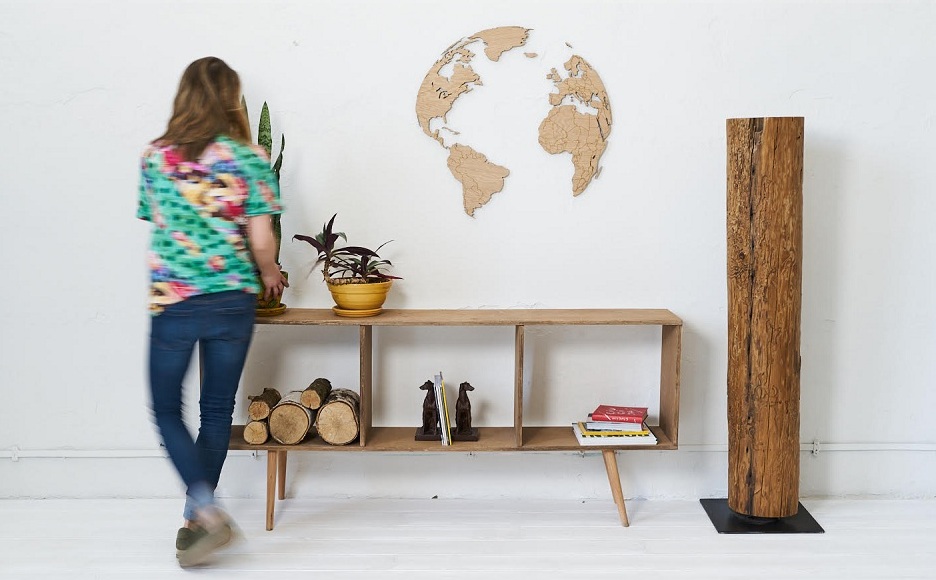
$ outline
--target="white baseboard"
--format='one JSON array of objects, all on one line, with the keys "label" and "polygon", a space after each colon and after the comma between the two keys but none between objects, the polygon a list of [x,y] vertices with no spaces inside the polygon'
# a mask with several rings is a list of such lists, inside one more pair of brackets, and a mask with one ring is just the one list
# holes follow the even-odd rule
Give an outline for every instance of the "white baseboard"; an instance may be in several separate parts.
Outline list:
[{"label": "white baseboard", "polygon": [[[448,498],[558,498],[595,499],[611,497],[604,466],[599,452],[463,454],[293,453],[288,456],[287,494],[297,497],[423,498],[436,496]],[[158,450],[135,455],[131,451],[102,450],[79,452],[49,452],[49,456],[31,455],[0,461],[0,498],[147,498],[180,497],[183,489],[168,460]],[[932,451],[832,451],[824,450],[817,454],[803,452],[801,460],[800,497],[870,496],[892,498],[932,498],[936,492],[936,465],[931,459]],[[681,449],[675,452],[632,451],[617,454],[623,489],[626,498],[683,499],[726,496],[727,492],[727,455],[724,451],[696,452]],[[217,494],[224,498],[259,498],[265,497],[265,453],[238,451],[229,455]]]}]

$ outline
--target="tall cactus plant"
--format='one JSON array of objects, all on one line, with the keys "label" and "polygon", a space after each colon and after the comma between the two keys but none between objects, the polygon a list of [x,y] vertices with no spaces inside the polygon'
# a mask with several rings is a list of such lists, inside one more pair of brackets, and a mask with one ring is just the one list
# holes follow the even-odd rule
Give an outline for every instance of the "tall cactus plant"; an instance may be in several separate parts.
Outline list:
[{"label": "tall cactus plant", "polygon": [[[258,144],[264,148],[269,156],[272,158],[272,131],[269,110],[267,102],[263,102],[260,119],[258,127]],[[281,214],[274,214],[272,218],[274,234],[276,242],[276,263],[280,265],[280,253],[282,237],[281,226]],[[277,185],[279,185],[281,168],[283,161],[283,152],[285,148],[285,135],[281,134],[281,147],[278,156],[273,164],[272,169],[276,179]],[[246,101],[242,95],[242,105],[246,116],[247,110]]]}]

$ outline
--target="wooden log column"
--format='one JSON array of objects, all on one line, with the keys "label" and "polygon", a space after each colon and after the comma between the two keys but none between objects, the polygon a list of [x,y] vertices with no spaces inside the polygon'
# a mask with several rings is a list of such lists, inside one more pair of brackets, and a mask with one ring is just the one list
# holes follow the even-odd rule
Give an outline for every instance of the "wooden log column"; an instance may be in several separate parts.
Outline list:
[{"label": "wooden log column", "polygon": [[803,117],[731,119],[727,120],[727,270],[728,292],[728,375],[727,380],[729,447],[728,476],[728,507],[742,515],[765,518],[793,517],[798,511],[801,299],[802,279],[802,198],[804,121]]}]

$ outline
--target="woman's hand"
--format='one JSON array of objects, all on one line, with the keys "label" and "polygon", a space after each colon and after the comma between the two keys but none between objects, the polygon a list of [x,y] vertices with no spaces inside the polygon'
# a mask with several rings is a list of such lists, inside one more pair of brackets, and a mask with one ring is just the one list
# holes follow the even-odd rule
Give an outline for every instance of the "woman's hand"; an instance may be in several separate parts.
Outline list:
[{"label": "woman's hand", "polygon": [[285,288],[289,287],[289,283],[278,267],[274,268],[270,268],[261,271],[261,278],[264,288],[264,299],[268,300],[281,297]]}]

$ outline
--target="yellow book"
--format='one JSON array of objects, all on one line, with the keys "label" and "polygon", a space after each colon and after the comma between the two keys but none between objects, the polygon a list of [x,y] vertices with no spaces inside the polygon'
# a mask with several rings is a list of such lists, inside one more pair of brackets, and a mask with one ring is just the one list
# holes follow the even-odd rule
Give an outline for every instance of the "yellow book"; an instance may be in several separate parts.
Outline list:
[{"label": "yellow book", "polygon": [[649,430],[646,435],[636,435],[633,433],[622,433],[615,435],[608,436],[600,435],[583,435],[580,430],[580,423],[572,423],[572,430],[580,446],[628,447],[626,446],[653,446],[657,444],[657,439]]},{"label": "yellow book", "polygon": [[449,406],[447,402],[447,395],[441,371],[439,372],[438,377],[440,385],[441,399],[438,403],[439,409],[441,426],[444,436],[443,445],[451,445],[451,435],[452,429],[449,411]]},{"label": "yellow book", "polygon": [[584,436],[589,437],[593,436],[610,437],[646,436],[652,434],[645,424],[642,424],[643,429],[638,431],[627,431],[605,430],[588,430],[583,422],[578,422],[577,425],[580,433]]}]

